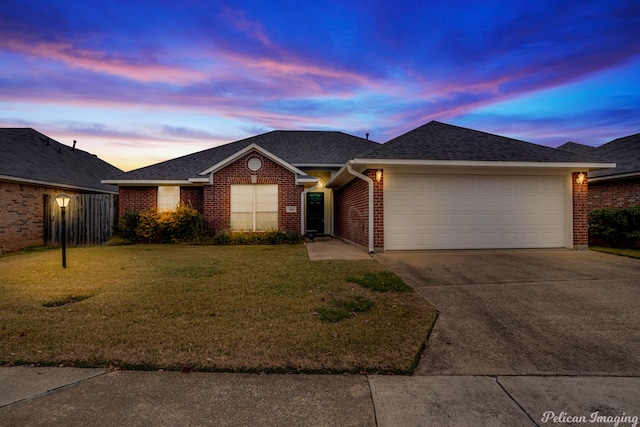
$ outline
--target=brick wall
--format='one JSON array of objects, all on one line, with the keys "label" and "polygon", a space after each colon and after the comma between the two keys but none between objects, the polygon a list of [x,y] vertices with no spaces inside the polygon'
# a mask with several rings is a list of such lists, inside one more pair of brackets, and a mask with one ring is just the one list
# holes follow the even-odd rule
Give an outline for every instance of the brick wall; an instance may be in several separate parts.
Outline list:
[{"label": "brick wall", "polygon": [[589,183],[589,204],[590,210],[593,209],[607,207],[627,207],[640,205],[640,177],[636,178],[624,179],[612,181]]},{"label": "brick wall", "polygon": [[[299,233],[301,229],[300,216],[301,209],[300,204],[301,195],[303,190],[303,185],[296,185],[294,173],[284,168],[258,152],[251,152],[224,168],[215,173],[213,179],[213,185],[205,187],[203,193],[203,209],[207,226],[211,232],[215,233],[228,230],[230,218],[230,184],[251,184],[251,175],[257,175],[257,184],[278,184],[278,226],[280,230]],[[252,157],[258,157],[262,162],[262,167],[255,172],[248,169],[247,162]],[[286,212],[286,206],[296,206],[296,213],[290,213]]]},{"label": "brick wall", "polygon": [[79,192],[67,189],[15,183],[6,181],[0,181],[0,247],[4,250],[16,250],[31,246],[44,244],[44,194],[54,195],[60,193],[75,194]]},{"label": "brick wall", "polygon": [[199,211],[199,212],[203,212],[203,187],[181,187],[180,194],[180,199],[182,203],[195,209]]},{"label": "brick wall", "polygon": [[[573,216],[573,244],[575,248],[586,247],[588,244],[588,227],[589,205],[589,185],[586,178],[581,185],[576,182],[579,172],[574,172],[572,176]],[[588,173],[584,172],[585,176]]]},{"label": "brick wall", "polygon": [[[334,230],[335,235],[367,248],[369,244],[368,215],[368,183],[360,178],[356,178],[343,187],[334,192],[335,209],[334,216],[335,225]],[[383,194],[384,174],[379,184],[374,177],[377,170],[368,170],[363,173],[374,181],[374,250],[384,250],[384,207]]]},{"label": "brick wall", "polygon": [[137,187],[121,186],[119,189],[119,198],[118,213],[121,218],[126,211],[130,210],[136,213],[140,213],[151,208],[157,208],[157,186],[143,186]]}]

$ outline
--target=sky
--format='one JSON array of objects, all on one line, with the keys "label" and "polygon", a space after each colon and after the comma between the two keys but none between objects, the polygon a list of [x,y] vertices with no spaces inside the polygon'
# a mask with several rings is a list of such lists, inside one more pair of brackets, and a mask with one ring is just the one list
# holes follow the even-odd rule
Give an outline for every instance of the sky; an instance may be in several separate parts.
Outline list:
[{"label": "sky", "polygon": [[0,5],[0,127],[31,127],[58,141],[92,153],[126,171],[277,129],[288,130],[337,130],[382,143],[433,120],[554,147],[569,141],[595,145],[640,132],[640,0],[567,1],[369,0],[306,1],[284,0],[125,0],[1,0]]}]

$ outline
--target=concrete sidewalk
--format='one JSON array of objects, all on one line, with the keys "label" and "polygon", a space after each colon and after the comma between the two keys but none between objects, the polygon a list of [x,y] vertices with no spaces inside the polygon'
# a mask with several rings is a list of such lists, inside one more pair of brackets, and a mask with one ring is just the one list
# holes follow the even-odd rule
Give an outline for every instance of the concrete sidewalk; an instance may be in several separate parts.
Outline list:
[{"label": "concrete sidewalk", "polygon": [[[475,426],[614,425],[617,416],[619,426],[640,425],[640,378],[629,377],[451,376],[266,375],[250,374],[108,371],[97,369],[12,367],[0,369],[0,426],[199,426],[203,425],[226,426],[264,425],[269,426]],[[596,416],[604,417],[601,423],[590,422]],[[579,422],[567,424],[568,417]]]},{"label": "concrete sidewalk", "polygon": [[310,260],[362,260],[373,259],[373,257],[368,254],[363,250],[353,245],[344,242],[339,239],[326,236],[321,237],[316,237],[313,242],[309,242],[305,243],[308,255]]}]

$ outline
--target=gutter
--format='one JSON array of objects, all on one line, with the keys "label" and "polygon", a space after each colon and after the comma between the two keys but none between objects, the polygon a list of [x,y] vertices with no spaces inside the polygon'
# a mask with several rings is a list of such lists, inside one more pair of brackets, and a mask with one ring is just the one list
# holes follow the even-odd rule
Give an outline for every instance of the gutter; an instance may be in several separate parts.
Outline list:
[{"label": "gutter", "polygon": [[347,165],[347,170],[350,174],[367,182],[369,190],[369,199],[368,208],[369,212],[368,219],[368,226],[369,230],[368,237],[368,250],[369,254],[374,254],[374,188],[374,184],[372,179],[367,176],[353,170],[350,162]]}]

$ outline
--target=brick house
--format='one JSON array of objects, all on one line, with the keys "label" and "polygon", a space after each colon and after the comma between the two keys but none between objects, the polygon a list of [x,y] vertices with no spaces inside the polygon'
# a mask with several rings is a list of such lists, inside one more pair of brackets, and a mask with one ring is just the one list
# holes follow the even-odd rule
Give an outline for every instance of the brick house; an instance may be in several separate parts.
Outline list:
[{"label": "brick house", "polygon": [[608,160],[616,163],[616,167],[596,170],[588,172],[589,192],[589,209],[608,207],[621,207],[640,206],[640,133],[630,136],[619,138],[598,147],[587,146],[570,142],[557,148],[563,150]]},{"label": "brick house", "polygon": [[69,194],[117,194],[118,190],[117,186],[101,183],[101,177],[123,172],[121,170],[84,151],[60,143],[30,128],[0,128],[0,207],[0,250],[17,250],[25,247],[44,244],[44,196],[57,194],[63,192]]},{"label": "brick house", "polygon": [[310,230],[347,240],[370,251],[424,249],[587,247],[588,186],[579,176],[592,170],[615,166],[590,157],[437,122],[431,122],[383,144],[338,132],[306,131],[274,131],[112,177],[102,182],[120,186],[120,215],[129,209],[138,212],[149,208],[172,209],[181,202],[189,202],[204,214],[207,225],[211,232],[278,229],[302,233]]}]

